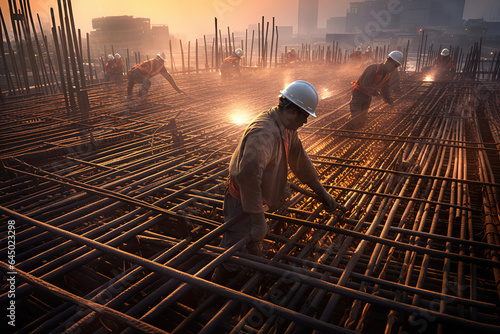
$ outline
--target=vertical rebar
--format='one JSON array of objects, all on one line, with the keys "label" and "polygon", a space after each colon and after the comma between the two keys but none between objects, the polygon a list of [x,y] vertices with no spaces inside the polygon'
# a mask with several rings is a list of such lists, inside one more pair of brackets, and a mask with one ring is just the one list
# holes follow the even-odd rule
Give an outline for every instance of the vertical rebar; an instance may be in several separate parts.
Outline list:
[{"label": "vertical rebar", "polygon": [[[74,96],[74,90],[72,82],[70,67],[68,59],[68,50],[66,44],[66,39],[64,31],[64,23],[61,4],[59,0],[58,0],[58,4],[59,16],[61,26],[59,26],[59,31],[61,42],[60,46],[63,51],[62,53],[64,64],[65,64],[66,74],[68,93],[70,104],[71,110],[76,110],[76,102]],[[53,17],[53,26],[56,27],[55,22]]]},{"label": "vertical rebar", "polygon": [[199,72],[199,68],[198,51],[198,39],[196,39],[195,42],[195,49],[196,47],[195,55],[196,59],[195,57],[196,63],[196,71],[197,75]]},{"label": "vertical rebar", "polygon": [[244,56],[245,54],[244,59],[244,66],[247,66],[247,60],[248,54],[247,56],[248,46],[248,29],[246,29],[245,32],[245,39]]},{"label": "vertical rebar", "polygon": [[175,71],[174,70],[173,63],[173,57],[172,46],[172,42],[170,38],[169,43],[170,58],[171,68],[171,72]]},{"label": "vertical rebar", "polygon": [[255,30],[252,30],[252,38],[251,45],[250,56],[249,65],[251,68],[252,64],[253,48],[254,44],[254,40]]},{"label": "vertical rebar", "polygon": [[53,10],[53,8],[51,8],[51,16],[53,25],[52,29],[52,33],[54,42],[54,46],[56,53],[57,60],[59,69],[60,80],[61,84],[60,87],[64,97],[67,114],[68,113],[70,112],[70,105],[68,99],[68,95],[66,89],[66,84],[64,76],[64,73],[60,51],[57,35],[57,29],[55,23],[55,18]]},{"label": "vertical rebar", "polygon": [[[92,61],[90,51],[90,42],[89,33],[86,33],[87,45],[87,49],[88,65],[90,81],[91,84],[93,84],[92,64]],[[127,68],[128,66],[128,48],[127,50]]]},{"label": "vertical rebar", "polygon": [[218,36],[217,31],[218,33],[217,22],[217,18],[215,17],[215,53],[215,70],[218,71],[219,69],[219,63],[218,46]]},{"label": "vertical rebar", "polygon": [[188,41],[187,59],[187,65],[188,63],[187,69],[189,73],[190,70],[190,41]]},{"label": "vertical rebar", "polygon": [[278,26],[276,26],[276,36],[275,53],[275,65],[276,69],[278,67],[277,62],[278,46],[279,45],[278,42]]},{"label": "vertical rebar", "polygon": [[208,72],[209,70],[208,58],[207,47],[206,37],[204,34],[204,42],[205,58],[205,71]]},{"label": "vertical rebar", "polygon": [[258,23],[258,49],[257,66],[260,67],[261,59],[261,32],[260,23]]},{"label": "vertical rebar", "polygon": [[24,53],[24,48],[20,42],[18,36],[18,30],[15,23],[18,19],[19,16],[16,14],[17,10],[16,3],[12,4],[12,0],[8,0],[11,20],[12,29],[16,46],[19,53],[17,57],[11,58],[12,62],[17,62],[17,59],[19,59],[22,73],[23,77],[20,81],[24,81],[24,88],[29,95],[30,92],[30,87],[29,80],[26,67]]},{"label": "vertical rebar", "polygon": [[268,38],[268,34],[269,22],[267,22],[266,27],[265,42],[263,42],[263,68],[267,68],[267,56]]},{"label": "vertical rebar", "polygon": [[3,60],[2,60],[4,68],[4,71],[6,76],[9,93],[10,94],[15,94],[14,92],[14,88],[11,76],[10,71],[7,64],[7,57],[5,54],[3,39],[3,33],[1,27],[0,28],[0,50]]},{"label": "vertical rebar", "polygon": [[184,73],[185,69],[184,54],[182,43],[182,41],[180,38],[179,40],[181,53],[182,66],[182,70]]},{"label": "vertical rebar", "polygon": [[49,80],[49,75],[48,75],[44,60],[43,59],[43,54],[42,50],[37,34],[33,18],[31,9],[30,2],[29,0],[26,0],[26,4],[27,14],[29,14],[29,21],[31,24],[35,41],[39,55],[39,61],[43,79],[44,79],[45,90],[48,95],[50,89],[50,93],[54,93],[55,91],[53,87],[53,83]]},{"label": "vertical rebar", "polygon": [[272,25],[272,34],[271,41],[270,52],[269,67],[271,67],[272,63],[272,58],[274,42],[274,35],[275,23],[275,19],[273,16]]}]

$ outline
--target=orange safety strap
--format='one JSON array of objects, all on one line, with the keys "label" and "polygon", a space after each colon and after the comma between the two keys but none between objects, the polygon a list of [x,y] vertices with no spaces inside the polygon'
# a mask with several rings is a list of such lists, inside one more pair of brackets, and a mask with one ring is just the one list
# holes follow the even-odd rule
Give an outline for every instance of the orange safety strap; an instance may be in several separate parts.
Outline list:
[{"label": "orange safety strap", "polygon": [[[391,74],[389,72],[385,77],[379,74],[378,75],[380,64],[377,64],[377,69],[375,74],[374,83],[373,83],[377,90],[381,88],[389,79]],[[358,80],[357,80],[353,82],[354,84],[353,90],[356,89],[360,91],[369,96],[371,96],[371,94],[365,90],[358,84]]]},{"label": "orange safety strap", "polygon": [[[153,66],[154,59],[150,59],[134,66],[133,68],[137,68],[141,70],[142,73],[149,77],[152,77],[158,74],[163,69],[164,65],[160,66],[157,70],[151,73]],[[149,62],[149,66],[150,70],[149,70],[145,67],[144,66],[148,64]]]},{"label": "orange safety strap", "polygon": [[232,64],[237,63],[239,62],[240,58],[235,56],[230,56],[225,59],[224,58],[224,62],[227,62]]},{"label": "orange safety strap", "polygon": [[229,185],[228,189],[231,196],[240,201],[241,201],[241,197],[238,185],[229,178]]}]

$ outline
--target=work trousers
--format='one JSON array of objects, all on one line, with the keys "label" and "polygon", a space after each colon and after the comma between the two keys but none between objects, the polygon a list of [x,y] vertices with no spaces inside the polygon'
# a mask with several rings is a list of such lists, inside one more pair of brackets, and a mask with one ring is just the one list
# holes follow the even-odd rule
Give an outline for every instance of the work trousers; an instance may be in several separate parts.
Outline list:
[{"label": "work trousers", "polygon": [[358,127],[362,125],[366,122],[367,117],[367,113],[371,103],[371,97],[363,93],[357,89],[353,89],[351,98],[350,105],[351,118],[353,123],[352,125]]},{"label": "work trousers", "polygon": [[[224,233],[220,246],[227,249],[229,248],[245,237],[250,234],[252,222],[249,214],[244,214],[239,222],[234,225]],[[243,213],[242,202],[227,193],[225,193],[223,208],[224,220],[226,222]],[[255,255],[260,255],[258,250],[260,242],[250,242],[240,250]],[[240,268],[237,264],[226,262],[221,265],[229,272],[237,272]]]},{"label": "work trousers", "polygon": [[232,77],[234,75],[239,75],[239,67],[235,65],[233,65],[227,62],[222,62],[220,70],[222,78],[225,79]]},{"label": "work trousers", "polygon": [[149,89],[151,85],[151,82],[147,76],[139,70],[137,69],[133,69],[129,71],[128,70],[127,77],[128,79],[127,96],[131,96],[132,94],[133,88],[136,83],[142,84],[142,86],[139,91],[138,96],[142,96],[147,94]]}]

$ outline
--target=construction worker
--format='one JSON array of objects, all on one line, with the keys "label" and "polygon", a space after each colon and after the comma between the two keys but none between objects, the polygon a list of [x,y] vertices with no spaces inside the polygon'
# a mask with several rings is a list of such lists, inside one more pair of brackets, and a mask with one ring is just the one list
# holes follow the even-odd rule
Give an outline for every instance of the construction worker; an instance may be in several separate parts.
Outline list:
[{"label": "construction worker", "polygon": [[371,46],[368,46],[365,53],[364,52],[363,59],[368,62],[369,62],[373,61],[374,57],[374,54],[371,48]]},{"label": "construction worker", "polygon": [[444,48],[441,52],[439,56],[435,58],[433,69],[436,79],[448,79],[452,78],[455,72],[455,64],[451,58],[449,49]]},{"label": "construction worker", "polygon": [[115,65],[114,60],[114,56],[111,54],[109,54],[107,58],[107,61],[105,65],[105,69],[104,78],[105,82],[107,82],[111,81],[112,75],[112,70]]},{"label": "construction worker", "polygon": [[361,46],[358,46],[351,56],[351,61],[357,62],[361,62],[363,58],[363,54],[362,51]]},{"label": "construction worker", "polygon": [[390,105],[392,105],[393,101],[390,95],[390,82],[391,76],[394,72],[403,62],[403,54],[399,51],[392,51],[386,60],[383,64],[373,64],[367,67],[359,78],[354,83],[350,105],[351,117],[352,119],[347,127],[354,129],[362,125],[366,119],[366,116],[371,103],[371,98],[380,94],[385,101]]},{"label": "construction worker", "polygon": [[[318,175],[297,134],[297,129],[306,123],[309,116],[316,117],[315,110],[318,103],[318,93],[310,83],[303,81],[295,81],[288,85],[281,93],[278,106],[262,112],[253,119],[246,129],[231,159],[229,167],[229,183],[224,200],[224,220],[227,222],[243,213],[242,218],[225,232],[220,245],[227,249],[250,234],[251,240],[246,246],[246,251],[255,255],[262,255],[262,242],[268,231],[268,227],[264,213],[268,207],[271,211],[281,207],[286,197],[288,166],[302,183],[306,184],[323,200],[324,208],[328,211],[332,211],[339,207],[344,210],[324,188],[318,179]],[[231,263],[225,263],[216,269],[211,280],[224,285],[239,267]]]},{"label": "construction worker", "polygon": [[287,52],[286,57],[286,58],[287,63],[291,63],[290,64],[295,62],[298,61],[298,56],[295,49],[293,47],[291,50]]},{"label": "construction worker", "polygon": [[118,53],[115,53],[114,58],[114,62],[112,67],[110,71],[111,72],[112,80],[118,81],[122,79],[123,77],[123,63],[121,57],[122,56]]},{"label": "construction worker", "polygon": [[232,76],[232,74],[236,73],[240,74],[240,61],[243,56],[243,51],[241,48],[237,48],[232,55],[225,58],[222,64],[221,65],[220,71],[221,73],[222,79],[226,79]]},{"label": "construction worker", "polygon": [[138,93],[138,97],[144,97],[146,96],[151,85],[150,77],[151,78],[159,74],[160,74],[167,80],[178,93],[184,93],[176,84],[174,80],[170,74],[167,70],[164,65],[164,59],[158,54],[154,59],[150,59],[143,62],[134,66],[129,70],[127,75],[128,79],[127,96],[129,99],[132,95],[133,88],[136,83],[143,84]]}]

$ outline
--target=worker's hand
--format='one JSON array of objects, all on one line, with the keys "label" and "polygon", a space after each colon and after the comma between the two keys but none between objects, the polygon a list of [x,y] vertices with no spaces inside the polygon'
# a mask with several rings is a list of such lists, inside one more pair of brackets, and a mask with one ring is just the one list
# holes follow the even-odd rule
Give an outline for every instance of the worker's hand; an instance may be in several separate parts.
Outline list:
[{"label": "worker's hand", "polygon": [[250,214],[251,222],[251,227],[250,234],[252,238],[252,241],[257,242],[262,241],[268,232],[268,226],[265,217],[264,213],[259,213],[261,214]]},{"label": "worker's hand", "polygon": [[323,199],[323,202],[325,211],[330,212],[330,213],[335,211],[337,208],[344,212],[348,211],[347,210],[343,205],[341,205],[335,201],[335,200],[331,195],[327,193]]}]

